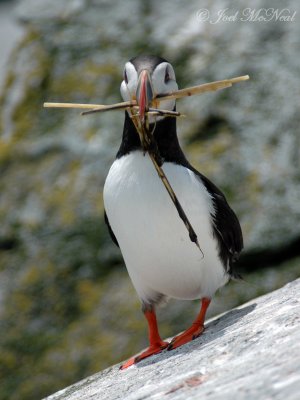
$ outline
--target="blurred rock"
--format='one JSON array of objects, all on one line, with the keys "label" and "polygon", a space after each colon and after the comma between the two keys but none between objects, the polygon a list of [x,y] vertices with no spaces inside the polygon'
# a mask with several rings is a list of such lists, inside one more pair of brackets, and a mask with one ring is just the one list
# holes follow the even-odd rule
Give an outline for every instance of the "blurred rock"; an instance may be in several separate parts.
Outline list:
[{"label": "blurred rock", "polygon": [[16,2],[15,0],[2,0],[0,3],[0,52],[1,56],[0,61],[0,90],[1,92],[3,80],[5,79],[8,59],[11,52],[21,38],[23,34],[23,29],[15,18],[14,13],[14,9]]}]

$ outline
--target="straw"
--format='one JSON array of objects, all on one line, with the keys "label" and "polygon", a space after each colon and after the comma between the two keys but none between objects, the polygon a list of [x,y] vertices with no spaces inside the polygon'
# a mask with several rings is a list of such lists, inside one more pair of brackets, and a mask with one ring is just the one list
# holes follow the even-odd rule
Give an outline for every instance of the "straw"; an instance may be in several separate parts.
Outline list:
[{"label": "straw", "polygon": [[[164,100],[177,99],[194,95],[198,95],[204,93],[218,90],[230,87],[235,83],[241,82],[249,79],[249,75],[242,76],[233,78],[199,85],[179,90],[165,94],[158,95],[153,99]],[[84,109],[89,110],[82,112],[82,115],[92,114],[93,113],[124,109],[133,107],[138,105],[134,99],[133,101],[122,102],[109,105],[93,104],[88,104],[49,102],[45,102],[43,106],[46,108],[63,108]]]}]

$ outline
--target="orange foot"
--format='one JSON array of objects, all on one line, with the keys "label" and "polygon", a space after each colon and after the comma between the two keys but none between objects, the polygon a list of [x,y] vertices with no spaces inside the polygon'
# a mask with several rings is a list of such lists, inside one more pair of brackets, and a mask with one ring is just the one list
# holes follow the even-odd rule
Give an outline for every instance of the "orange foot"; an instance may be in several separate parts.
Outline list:
[{"label": "orange foot", "polygon": [[193,324],[191,327],[181,334],[173,338],[168,347],[167,350],[172,350],[181,346],[195,339],[200,336],[203,332],[204,330],[204,326],[202,325],[198,326],[200,325]]},{"label": "orange foot", "polygon": [[158,342],[154,345],[152,345],[146,350],[137,356],[131,358],[123,364],[121,365],[120,369],[123,370],[129,367],[134,364],[135,364],[148,357],[152,355],[160,353],[163,350],[169,346],[169,342],[161,341],[159,342]]}]

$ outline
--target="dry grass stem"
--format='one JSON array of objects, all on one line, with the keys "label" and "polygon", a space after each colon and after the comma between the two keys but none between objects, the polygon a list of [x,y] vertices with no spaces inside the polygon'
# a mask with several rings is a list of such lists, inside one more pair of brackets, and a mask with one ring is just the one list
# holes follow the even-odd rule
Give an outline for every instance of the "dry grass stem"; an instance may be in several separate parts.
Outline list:
[{"label": "dry grass stem", "polygon": [[[238,77],[209,83],[183,89],[169,93],[156,96],[155,99],[165,100],[176,99],[218,90],[230,87],[235,83],[241,82],[249,79],[248,75]],[[45,102],[43,106],[46,108],[62,108],[85,109],[89,110],[81,113],[83,115],[85,115],[100,112],[115,110],[125,109],[129,107],[131,108],[137,105],[136,101],[129,101],[125,102],[117,103],[111,105],[89,104],[67,103],[61,103]],[[169,111],[165,110],[150,109],[149,112],[153,112],[162,113],[159,115],[165,115],[176,116],[180,117],[180,113],[176,114]]]}]

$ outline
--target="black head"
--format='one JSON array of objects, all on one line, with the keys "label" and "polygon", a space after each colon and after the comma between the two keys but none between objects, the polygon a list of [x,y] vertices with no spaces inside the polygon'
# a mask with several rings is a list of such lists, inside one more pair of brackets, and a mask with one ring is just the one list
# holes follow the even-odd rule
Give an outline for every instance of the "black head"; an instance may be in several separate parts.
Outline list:
[{"label": "black head", "polygon": [[154,55],[140,55],[130,59],[129,62],[134,65],[135,69],[139,75],[143,69],[147,69],[150,73],[154,73],[153,72],[158,65],[162,63],[167,63],[169,62],[165,59],[161,57]]},{"label": "black head", "polygon": [[[156,100],[155,97],[160,94],[169,93],[178,90],[174,69],[168,61],[161,57],[150,55],[140,55],[133,58],[125,64],[123,79],[120,90],[124,101],[131,101],[136,100],[140,107],[140,114],[144,113],[146,107],[150,107],[168,110],[174,110],[175,106],[175,100]],[[155,119],[160,119],[164,117],[160,117]]]}]

